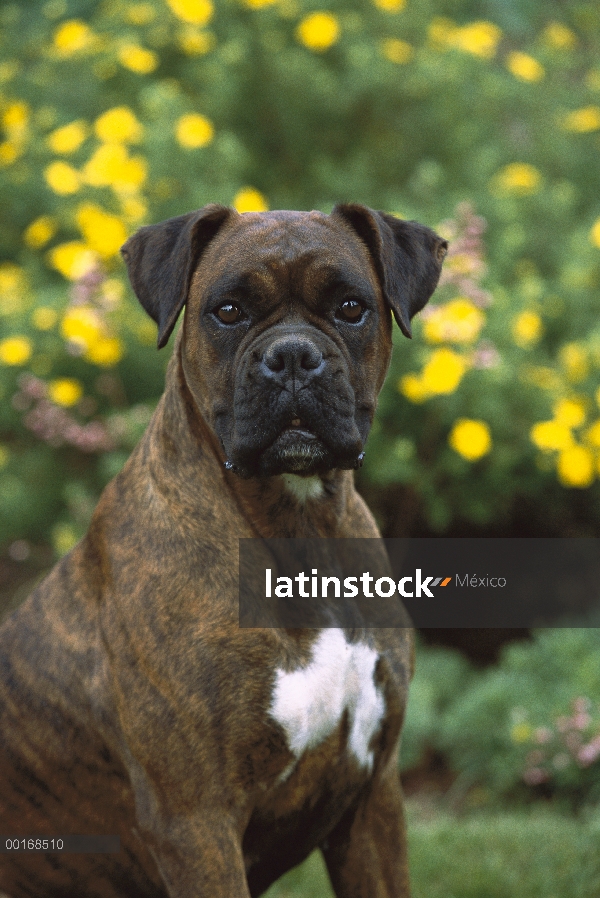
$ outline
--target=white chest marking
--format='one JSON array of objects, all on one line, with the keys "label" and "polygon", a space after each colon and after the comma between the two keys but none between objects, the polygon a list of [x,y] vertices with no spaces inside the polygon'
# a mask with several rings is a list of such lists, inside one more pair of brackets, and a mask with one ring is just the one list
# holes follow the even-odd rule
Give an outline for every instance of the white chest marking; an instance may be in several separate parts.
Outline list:
[{"label": "white chest marking", "polygon": [[305,504],[308,499],[320,499],[324,494],[323,484],[321,478],[317,475],[303,477],[289,473],[285,473],[281,475],[286,489],[295,497],[300,504]]},{"label": "white chest marking", "polygon": [[317,746],[336,728],[346,710],[349,716],[348,748],[362,767],[372,770],[374,753],[369,747],[370,741],[380,725],[385,711],[385,704],[380,688],[375,685],[374,675],[378,654],[365,644],[348,644],[341,629],[324,629],[314,644],[310,663],[306,667],[290,672],[277,670],[270,714],[284,728],[290,750],[299,758],[306,750]]}]

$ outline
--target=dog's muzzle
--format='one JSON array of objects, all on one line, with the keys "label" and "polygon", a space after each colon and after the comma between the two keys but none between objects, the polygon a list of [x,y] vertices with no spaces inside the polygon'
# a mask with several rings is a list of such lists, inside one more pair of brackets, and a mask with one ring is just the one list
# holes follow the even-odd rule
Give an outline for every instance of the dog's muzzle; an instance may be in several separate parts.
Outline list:
[{"label": "dog's muzzle", "polygon": [[360,433],[355,420],[355,400],[347,365],[335,344],[319,332],[314,336],[309,333],[296,332],[265,336],[248,350],[236,378],[233,413],[230,421],[222,420],[215,422],[228,459],[228,467],[243,476],[291,473],[310,475],[337,468],[353,468],[360,465],[365,434]]}]

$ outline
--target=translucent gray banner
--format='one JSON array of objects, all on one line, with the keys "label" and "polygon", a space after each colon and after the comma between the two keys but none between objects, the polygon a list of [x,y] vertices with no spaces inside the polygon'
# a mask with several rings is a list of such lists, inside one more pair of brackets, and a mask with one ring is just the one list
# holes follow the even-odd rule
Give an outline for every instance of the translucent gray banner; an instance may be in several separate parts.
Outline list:
[{"label": "translucent gray banner", "polygon": [[241,628],[256,627],[312,628],[331,627],[403,627],[412,625],[422,628],[524,628],[550,626],[600,626],[600,539],[426,538],[420,539],[244,539],[240,540],[239,624]]},{"label": "translucent gray banner", "polygon": [[35,853],[90,853],[95,854],[116,853],[120,851],[120,836],[112,835],[33,835],[25,836],[21,835],[7,836],[0,835],[0,853],[14,854]]}]

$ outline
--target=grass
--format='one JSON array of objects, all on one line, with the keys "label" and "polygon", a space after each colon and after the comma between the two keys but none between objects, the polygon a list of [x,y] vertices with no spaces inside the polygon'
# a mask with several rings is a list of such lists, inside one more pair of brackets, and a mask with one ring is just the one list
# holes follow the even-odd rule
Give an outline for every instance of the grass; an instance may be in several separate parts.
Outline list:
[{"label": "grass", "polygon": [[[593,898],[600,895],[600,816],[577,819],[543,808],[526,811],[481,812],[464,817],[438,814],[429,819],[420,818],[415,808],[409,808],[409,844],[413,898]],[[320,853],[316,852],[301,865],[288,873],[266,892],[264,898],[334,898]]]}]

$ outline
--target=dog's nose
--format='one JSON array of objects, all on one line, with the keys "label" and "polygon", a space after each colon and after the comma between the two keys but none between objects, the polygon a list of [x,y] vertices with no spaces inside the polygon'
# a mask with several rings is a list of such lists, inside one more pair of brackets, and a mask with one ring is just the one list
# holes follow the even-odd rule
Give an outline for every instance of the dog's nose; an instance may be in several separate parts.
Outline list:
[{"label": "dog's nose", "polygon": [[302,376],[310,372],[314,374],[323,366],[323,355],[316,345],[309,338],[295,337],[288,337],[273,342],[264,353],[262,361],[263,368],[268,375],[277,374],[288,376]]}]

